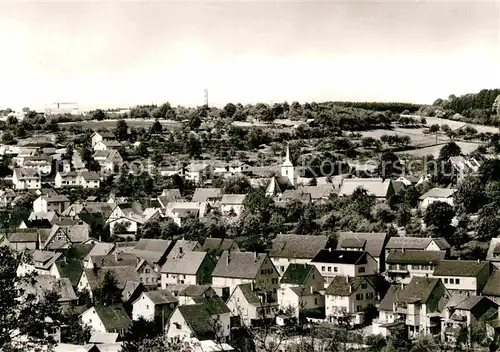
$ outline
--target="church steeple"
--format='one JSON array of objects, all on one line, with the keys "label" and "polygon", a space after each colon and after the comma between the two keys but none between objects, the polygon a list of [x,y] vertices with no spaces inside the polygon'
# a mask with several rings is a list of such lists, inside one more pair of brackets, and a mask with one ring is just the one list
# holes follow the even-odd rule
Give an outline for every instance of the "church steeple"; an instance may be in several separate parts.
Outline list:
[{"label": "church steeple", "polygon": [[281,175],[282,177],[286,177],[290,181],[291,185],[295,186],[296,181],[295,174],[295,170],[292,162],[291,162],[289,146],[287,143],[286,150],[286,154],[285,159],[281,166]]}]

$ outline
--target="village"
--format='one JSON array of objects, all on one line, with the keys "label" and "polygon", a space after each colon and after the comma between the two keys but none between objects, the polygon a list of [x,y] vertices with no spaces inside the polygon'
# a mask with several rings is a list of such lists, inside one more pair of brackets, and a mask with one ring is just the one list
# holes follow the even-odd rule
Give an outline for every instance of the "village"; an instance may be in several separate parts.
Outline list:
[{"label": "village", "polygon": [[[356,109],[377,117],[373,124],[397,133],[379,140],[339,131],[318,112],[308,118],[268,121],[249,116],[236,132],[232,119],[243,108],[231,105],[215,120],[208,106],[193,111],[187,120],[176,120],[188,132],[171,132],[157,119],[141,131],[128,127],[125,118],[98,111],[85,120],[115,124],[115,128],[79,131],[61,121],[58,126],[44,122],[56,132],[34,131],[18,133],[28,119],[51,118],[32,112],[21,121],[7,116],[2,139],[2,188],[0,192],[2,257],[14,261],[12,283],[24,299],[28,296],[37,304],[53,304],[62,321],[50,317],[50,329],[41,328],[38,344],[49,342],[54,351],[142,351],[146,343],[162,342],[168,351],[184,350],[175,344],[188,344],[193,351],[303,351],[306,345],[319,351],[317,344],[345,344],[345,350],[379,350],[381,341],[422,341],[429,338],[451,348],[493,348],[500,333],[500,225],[497,208],[500,162],[496,157],[499,140],[494,128],[479,132],[456,116],[437,127],[420,112],[383,113]],[[328,159],[329,173],[305,155],[323,142],[313,134],[326,128],[336,133],[328,146],[337,152]],[[418,141],[431,134],[426,146],[411,147],[399,133],[402,129],[426,131]],[[187,145],[184,158],[163,151],[162,146],[178,138]],[[227,143],[246,152],[207,155],[207,146]],[[437,146],[437,155],[424,160],[406,153]],[[270,141],[252,142],[259,134],[272,133],[272,148],[262,147]],[[298,103],[280,111],[285,115],[308,110]],[[30,341],[30,331],[13,340],[14,344]],[[478,149],[467,153],[460,145],[476,143]],[[500,95],[489,110],[495,115],[500,108]],[[461,127],[453,130],[448,125],[455,122]],[[162,109],[162,118],[173,108]],[[151,107],[152,115],[162,108]],[[364,128],[371,133],[380,127]]]}]

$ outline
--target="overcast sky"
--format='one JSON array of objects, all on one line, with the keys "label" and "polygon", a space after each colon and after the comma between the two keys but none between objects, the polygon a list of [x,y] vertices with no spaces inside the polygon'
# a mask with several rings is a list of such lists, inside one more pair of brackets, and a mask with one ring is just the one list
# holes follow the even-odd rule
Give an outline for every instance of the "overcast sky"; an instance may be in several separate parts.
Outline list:
[{"label": "overcast sky", "polygon": [[246,2],[134,3],[116,2],[71,3],[67,2],[0,4],[0,76],[3,87],[0,91],[0,108],[39,107],[58,101],[78,102],[82,107],[110,107],[169,101],[175,104],[202,105],[204,88],[209,88],[210,103],[220,105],[230,102],[325,101],[329,100],[430,102],[440,97],[500,87],[500,7],[498,1],[484,2],[333,2],[316,3],[303,1],[299,3],[275,2]]}]

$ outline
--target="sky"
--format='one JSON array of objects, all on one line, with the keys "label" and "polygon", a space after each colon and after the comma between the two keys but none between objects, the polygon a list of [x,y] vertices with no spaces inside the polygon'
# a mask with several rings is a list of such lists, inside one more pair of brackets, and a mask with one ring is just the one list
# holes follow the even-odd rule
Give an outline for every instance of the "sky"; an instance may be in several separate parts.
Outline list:
[{"label": "sky", "polygon": [[104,1],[98,2],[1,2],[0,7],[0,78],[4,88],[0,90],[0,108],[43,107],[54,102],[76,102],[83,108],[127,107],[142,104],[170,102],[174,105],[200,105],[204,103],[204,89],[208,89],[210,105],[222,106],[228,102],[254,103],[260,101],[270,103],[285,101],[397,101],[432,103],[435,99],[500,87],[500,0],[487,2],[435,1],[394,1],[307,2],[267,1],[237,2],[208,1],[168,2],[155,1],[143,2]]}]

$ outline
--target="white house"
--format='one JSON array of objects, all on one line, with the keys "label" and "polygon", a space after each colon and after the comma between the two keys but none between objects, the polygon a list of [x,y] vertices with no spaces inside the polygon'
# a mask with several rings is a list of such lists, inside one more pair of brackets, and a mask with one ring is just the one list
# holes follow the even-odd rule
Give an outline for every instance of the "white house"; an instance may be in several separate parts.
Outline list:
[{"label": "white house", "polygon": [[405,325],[403,321],[398,321],[399,315],[396,311],[395,307],[397,298],[402,289],[401,285],[391,285],[377,308],[380,316],[372,322],[372,333],[375,335],[381,335],[387,337],[392,334],[393,330],[405,329]]},{"label": "white house", "polygon": [[52,270],[55,263],[59,258],[62,254],[59,252],[45,251],[37,250],[31,252],[31,261],[21,260],[16,272],[18,276],[23,276],[34,272],[38,275],[51,275]]},{"label": "white house", "polygon": [[329,285],[333,278],[339,276],[345,276],[352,277],[372,275],[376,274],[378,270],[378,265],[374,258],[367,252],[339,250],[333,250],[330,248],[318,251],[318,253],[311,262],[324,277],[326,285]]},{"label": "white house", "polygon": [[232,292],[236,286],[246,283],[253,283],[255,287],[265,292],[270,292],[276,295],[279,284],[279,275],[275,267],[267,254],[261,253],[260,254],[249,252],[234,252],[224,251],[220,257],[212,273],[212,283],[214,287],[229,287]]},{"label": "white house", "polygon": [[100,306],[93,306],[80,315],[83,324],[89,326],[93,332],[112,333],[119,333],[117,334],[122,335],[128,330],[132,323],[132,321],[121,304],[116,305]]},{"label": "white house", "polygon": [[56,212],[54,213],[60,214],[67,208],[70,206],[70,201],[67,197],[63,195],[53,194],[49,194],[45,195],[40,195],[33,203],[33,208],[34,212],[39,213]]},{"label": "white house", "polygon": [[449,243],[444,238],[440,237],[433,238],[409,237],[402,237],[392,236],[387,242],[385,246],[385,252],[386,259],[391,251],[397,251],[417,250],[422,251],[441,251],[447,255],[448,255],[451,247]]},{"label": "white house", "polygon": [[102,131],[100,132],[94,132],[91,136],[91,143],[92,147],[93,147],[98,143],[102,141],[107,141],[116,140],[116,136],[112,133],[107,131]]},{"label": "white house", "polygon": [[168,290],[156,290],[152,291],[145,291],[132,303],[132,320],[138,320],[142,318],[149,321],[158,321],[163,322],[163,326],[168,320],[178,304],[177,298]]},{"label": "white house", "polygon": [[100,184],[100,177],[95,172],[87,171],[81,171],[77,172],[72,171],[63,173],[58,172],[55,177],[55,188],[68,187],[96,188],[99,188]]},{"label": "white house", "polygon": [[385,271],[385,260],[386,260],[384,248],[387,242],[388,238],[386,233],[371,233],[349,232],[340,232],[338,235],[337,246],[337,250],[366,251],[377,261],[379,273]]},{"label": "white house", "polygon": [[423,194],[419,199],[421,209],[425,209],[434,202],[442,202],[447,203],[453,207],[454,203],[453,196],[458,189],[446,188],[434,188]]},{"label": "white house", "polygon": [[289,234],[278,234],[274,240],[273,240],[269,255],[274,265],[280,274],[281,276],[285,272],[289,264],[295,263],[300,264],[309,264],[319,251],[327,247],[329,240],[328,236],[297,235]]},{"label": "white house", "polygon": [[213,169],[211,165],[207,163],[192,163],[185,167],[185,178],[192,181],[196,184],[200,184],[207,179],[211,178],[213,173]]},{"label": "white house", "polygon": [[23,168],[14,168],[13,174],[12,181],[16,190],[37,189],[41,189],[41,177],[39,172],[37,169]]},{"label": "white house", "polygon": [[491,274],[491,266],[489,262],[477,260],[478,261],[468,260],[443,260],[438,263],[436,268],[432,274],[433,277],[440,278],[448,291],[453,294],[456,293],[464,293],[470,295],[479,295],[483,290]]},{"label": "white house", "polygon": [[228,216],[233,216],[238,219],[243,210],[243,203],[245,199],[246,195],[236,194],[223,194],[220,204],[222,214]]},{"label": "white house", "polygon": [[178,305],[170,319],[169,323],[166,327],[166,334],[167,338],[178,338],[182,340],[195,337],[200,340],[224,340],[228,338],[230,334],[230,311],[224,302],[218,296],[202,299],[199,304],[187,305]]},{"label": "white house", "polygon": [[116,173],[123,164],[123,159],[118,150],[114,149],[109,150],[100,150],[96,151],[93,155],[93,159],[98,163],[99,163],[101,172],[108,174]]},{"label": "white house", "polygon": [[206,252],[198,252],[184,251],[181,247],[181,251],[177,255],[168,257],[167,260],[161,269],[161,283],[162,289],[165,289],[167,284],[177,284],[177,283],[194,285],[210,283],[211,281],[211,276],[214,265],[212,261]]},{"label": "white house", "polygon": [[375,306],[376,295],[376,291],[373,277],[360,277],[336,276],[331,281],[328,287],[325,291],[325,311],[326,317],[330,322],[339,323],[345,323],[344,319],[353,319],[347,323],[355,325],[359,325],[363,323],[366,309]]},{"label": "white house", "polygon": [[122,147],[122,144],[119,142],[115,140],[103,140],[98,142],[93,146],[93,150],[95,151],[99,151],[99,150],[103,151],[107,150],[118,149]]},{"label": "white house", "polygon": [[431,276],[441,260],[445,259],[445,253],[441,251],[428,251],[406,250],[401,251],[391,251],[387,257],[386,276],[390,282],[406,285],[410,282],[413,277],[429,277]]}]

